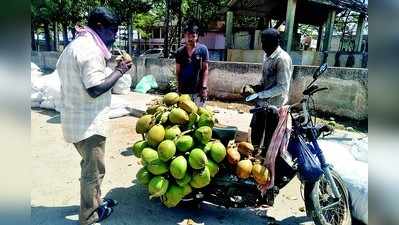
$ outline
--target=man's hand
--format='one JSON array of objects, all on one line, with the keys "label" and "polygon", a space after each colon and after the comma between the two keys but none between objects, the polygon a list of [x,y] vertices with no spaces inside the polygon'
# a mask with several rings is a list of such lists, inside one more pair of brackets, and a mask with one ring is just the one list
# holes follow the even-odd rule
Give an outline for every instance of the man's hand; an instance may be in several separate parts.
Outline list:
[{"label": "man's hand", "polygon": [[202,99],[206,101],[208,96],[208,88],[207,87],[203,87],[200,92],[200,95]]},{"label": "man's hand", "polygon": [[255,93],[256,93],[253,87],[251,86],[253,85],[244,85],[241,89],[241,96],[243,96],[245,98]]},{"label": "man's hand", "polygon": [[122,73],[120,74],[124,74],[131,69],[132,65],[132,61],[130,60],[131,61],[125,60],[118,60],[117,63],[117,67],[116,65],[115,70],[119,71],[120,72]]},{"label": "man's hand", "polygon": [[115,84],[122,75],[126,73],[132,67],[132,63],[131,58],[125,59],[127,58],[122,57],[122,58],[117,59],[117,65],[114,70],[109,76],[105,78],[104,82],[96,86],[88,88],[87,91],[90,96],[94,98],[95,98],[110,90]]}]

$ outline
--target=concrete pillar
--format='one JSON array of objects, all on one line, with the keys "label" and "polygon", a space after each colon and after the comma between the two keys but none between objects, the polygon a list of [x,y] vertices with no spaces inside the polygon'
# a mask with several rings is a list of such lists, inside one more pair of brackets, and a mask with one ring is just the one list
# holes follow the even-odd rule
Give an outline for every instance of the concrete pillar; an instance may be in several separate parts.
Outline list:
[{"label": "concrete pillar", "polygon": [[233,46],[233,23],[234,17],[233,12],[229,11],[226,14],[226,34],[225,45],[226,49],[231,49]]},{"label": "concrete pillar", "polygon": [[293,37],[294,25],[297,0],[287,0],[287,8],[285,26],[285,31],[286,49],[287,52],[290,52],[292,47]]},{"label": "concrete pillar", "polygon": [[249,33],[250,39],[249,49],[253,50],[255,45],[255,39],[256,41],[255,36],[255,32],[257,32],[253,29],[252,29],[247,33]]},{"label": "concrete pillar", "polygon": [[323,25],[320,25],[318,31],[318,35],[317,44],[316,51],[320,51],[321,44],[323,31]]},{"label": "concrete pillar", "polygon": [[228,11],[226,14],[226,23],[225,27],[226,27],[225,39],[225,43],[224,60],[227,61],[228,59],[228,50],[233,48],[233,39],[234,41],[233,32],[233,27],[234,15],[232,11]]},{"label": "concrete pillar", "polygon": [[362,37],[363,30],[365,23],[365,16],[364,14],[360,14],[358,20],[356,35],[355,43],[355,47],[354,51],[356,52],[360,52],[361,51]]},{"label": "concrete pillar", "polygon": [[327,21],[326,26],[325,35],[323,45],[323,51],[329,51],[332,38],[333,32],[334,23],[335,19],[336,11],[334,10],[330,10],[329,12]]},{"label": "concrete pillar", "polygon": [[256,30],[255,33],[255,40],[254,49],[262,49],[261,42],[261,36],[260,38],[261,34],[261,30]]},{"label": "concrete pillar", "polygon": [[264,17],[264,23],[265,27],[260,28],[262,29],[269,28],[271,27],[271,17],[272,16],[268,15]]}]

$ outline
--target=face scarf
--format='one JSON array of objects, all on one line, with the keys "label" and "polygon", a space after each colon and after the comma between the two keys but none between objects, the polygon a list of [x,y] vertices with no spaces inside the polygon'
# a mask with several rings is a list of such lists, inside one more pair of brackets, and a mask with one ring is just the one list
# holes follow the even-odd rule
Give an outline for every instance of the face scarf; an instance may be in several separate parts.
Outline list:
[{"label": "face scarf", "polygon": [[103,54],[104,58],[108,60],[111,58],[111,53],[108,49],[104,43],[95,31],[90,28],[86,26],[80,27],[82,26],[75,26],[76,34],[77,37],[82,36],[91,35],[93,38],[96,44],[100,49]]}]

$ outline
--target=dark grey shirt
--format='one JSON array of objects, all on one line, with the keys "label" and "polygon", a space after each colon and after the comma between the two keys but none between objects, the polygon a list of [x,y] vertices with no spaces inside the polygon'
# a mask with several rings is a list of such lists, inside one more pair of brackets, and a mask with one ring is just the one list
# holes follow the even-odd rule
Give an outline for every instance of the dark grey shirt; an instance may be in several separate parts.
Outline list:
[{"label": "dark grey shirt", "polygon": [[273,105],[280,106],[285,105],[288,101],[289,94],[289,90],[293,69],[291,57],[282,49],[279,47],[268,57],[264,57],[262,72],[262,77],[261,84],[264,90],[258,93],[259,95],[259,99],[257,102],[258,105],[265,105],[265,98],[271,98],[267,101]]},{"label": "dark grey shirt", "polygon": [[180,92],[186,94],[190,94],[199,93],[201,86],[200,86],[203,78],[202,69],[202,62],[209,62],[209,53],[207,48],[204,44],[197,43],[194,52],[190,58],[188,54],[185,46],[179,48],[176,52],[176,63],[180,64],[181,66],[178,83]]}]

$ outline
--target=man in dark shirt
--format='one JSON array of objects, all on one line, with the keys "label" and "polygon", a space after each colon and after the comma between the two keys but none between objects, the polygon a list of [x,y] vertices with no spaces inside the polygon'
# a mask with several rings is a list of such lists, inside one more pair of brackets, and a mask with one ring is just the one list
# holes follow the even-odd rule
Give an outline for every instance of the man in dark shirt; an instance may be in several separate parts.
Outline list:
[{"label": "man in dark shirt", "polygon": [[190,94],[193,100],[197,105],[202,106],[204,105],[208,95],[208,69],[209,53],[207,48],[205,45],[198,43],[198,26],[194,25],[187,25],[184,30],[185,34],[185,45],[179,48],[176,52],[176,73],[178,84],[178,92],[181,94]]}]

